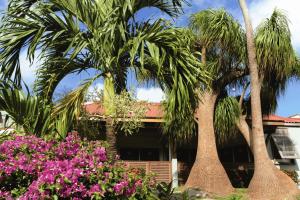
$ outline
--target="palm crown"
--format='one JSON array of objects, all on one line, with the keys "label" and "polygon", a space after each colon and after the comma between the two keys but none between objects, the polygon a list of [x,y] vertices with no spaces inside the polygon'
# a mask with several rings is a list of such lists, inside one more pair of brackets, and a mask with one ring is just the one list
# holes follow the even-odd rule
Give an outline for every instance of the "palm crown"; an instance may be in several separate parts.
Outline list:
[{"label": "palm crown", "polygon": [[35,91],[49,101],[52,97],[54,90],[62,79],[69,74],[93,68],[97,70],[95,76],[83,82],[81,86],[70,94],[62,101],[57,110],[63,110],[67,107],[72,107],[75,115],[89,86],[98,78],[111,76],[115,87],[114,91],[119,92],[125,89],[128,71],[141,72],[156,78],[161,87],[168,93],[167,106],[168,112],[167,120],[175,122],[180,118],[192,118],[191,113],[196,106],[196,96],[193,89],[198,82],[206,83],[208,75],[190,52],[188,37],[180,37],[182,30],[171,28],[168,22],[160,19],[153,21],[135,21],[136,12],[146,7],[155,7],[173,17],[179,14],[183,1],[179,0],[168,1],[160,0],[130,0],[126,1],[120,0],[98,0],[94,1],[84,0],[62,0],[38,1],[26,0],[20,1],[10,0],[10,7],[2,21],[0,44],[0,60],[2,64],[1,71],[4,78],[14,76],[15,83],[19,84],[21,79],[19,63],[19,54],[23,49],[27,50],[28,57],[31,61],[37,58],[43,63],[37,72],[37,79],[35,85]]}]

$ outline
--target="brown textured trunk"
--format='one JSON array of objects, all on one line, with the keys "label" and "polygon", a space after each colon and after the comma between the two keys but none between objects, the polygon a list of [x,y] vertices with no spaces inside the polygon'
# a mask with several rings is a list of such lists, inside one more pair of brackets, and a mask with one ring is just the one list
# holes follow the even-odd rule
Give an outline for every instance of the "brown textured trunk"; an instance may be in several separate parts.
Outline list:
[{"label": "brown textured trunk", "polygon": [[107,119],[106,124],[106,140],[109,146],[108,145],[107,152],[109,157],[113,159],[115,159],[117,154],[118,154],[117,145],[117,138],[114,127],[110,119]]},{"label": "brown textured trunk", "polygon": [[243,136],[245,140],[252,151],[251,139],[250,137],[252,133],[251,129],[248,124],[246,120],[246,116],[245,115],[241,115],[237,121],[236,120],[236,125],[239,130]]},{"label": "brown textured trunk", "polygon": [[260,200],[275,200],[292,199],[294,195],[298,193],[295,183],[285,174],[278,169],[269,158],[268,153],[266,147],[263,129],[261,106],[260,94],[261,90],[261,81],[258,74],[258,67],[256,57],[256,51],[254,42],[253,31],[250,18],[245,0],[239,0],[240,6],[242,10],[245,22],[246,29],[247,43],[249,66],[251,81],[251,97],[252,135],[253,133],[252,140],[254,160],[255,169],[253,177],[251,181],[248,189],[249,193],[251,199]]},{"label": "brown textured trunk", "polygon": [[185,186],[189,188],[198,188],[207,192],[213,193],[219,195],[227,195],[233,192],[233,188],[225,171],[218,157],[215,138],[214,128],[213,124],[214,112],[215,105],[218,94],[206,91],[201,98],[197,112],[198,118],[198,142],[196,159],[192,168]]},{"label": "brown textured trunk", "polygon": [[[248,124],[246,120],[246,115],[242,115],[242,113],[237,120],[236,123],[236,125],[239,130],[243,136],[248,145],[252,152],[252,148],[251,141],[252,131]],[[239,107],[242,112],[243,109],[243,103],[247,88],[248,88],[249,84],[247,83],[244,87],[239,100]]]}]

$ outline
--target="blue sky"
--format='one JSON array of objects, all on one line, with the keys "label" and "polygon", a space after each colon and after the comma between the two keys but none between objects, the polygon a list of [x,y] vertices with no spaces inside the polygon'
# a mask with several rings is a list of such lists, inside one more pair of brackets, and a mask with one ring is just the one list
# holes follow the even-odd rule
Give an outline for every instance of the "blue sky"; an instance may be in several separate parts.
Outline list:
[{"label": "blue sky", "polygon": [[[248,0],[248,3],[254,27],[258,25],[261,20],[269,16],[275,7],[281,9],[288,15],[290,22],[290,27],[292,34],[292,40],[294,47],[300,56],[300,18],[299,16],[300,0]],[[190,15],[202,9],[211,8],[219,8],[223,7],[228,10],[231,14],[243,24],[242,15],[238,4],[238,0],[188,0],[190,6],[184,6],[184,13],[178,18],[173,20],[173,23],[177,26],[186,26],[188,23],[188,19]],[[300,80],[291,80],[286,91],[279,99],[279,105],[276,114],[283,116],[289,116],[300,112],[300,103],[298,103],[300,99]],[[150,86],[136,86],[136,82],[132,76],[129,80],[129,84],[137,87],[136,90],[137,97],[140,99],[157,102],[163,98],[163,94],[160,89]],[[38,63],[33,63],[30,68],[29,63],[26,58],[26,54],[24,52],[20,58],[22,65],[22,74],[26,82],[30,85],[33,83],[35,76],[34,74]],[[58,92],[73,88],[90,75],[94,73],[94,71],[90,71],[87,73],[83,73],[79,75],[66,77],[58,89]],[[145,10],[139,14],[139,19],[145,19],[150,17],[154,19],[158,17],[167,17],[156,10],[150,9],[152,10]],[[0,9],[2,10],[7,7],[7,0],[0,0]],[[97,87],[102,87],[101,81],[99,81]]]}]

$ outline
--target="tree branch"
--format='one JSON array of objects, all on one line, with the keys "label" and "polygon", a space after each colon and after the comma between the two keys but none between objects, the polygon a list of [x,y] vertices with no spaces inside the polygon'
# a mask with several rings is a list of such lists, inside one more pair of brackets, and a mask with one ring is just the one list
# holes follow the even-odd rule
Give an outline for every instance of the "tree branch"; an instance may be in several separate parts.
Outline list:
[{"label": "tree branch", "polygon": [[239,102],[239,106],[242,111],[242,106],[245,94],[247,89],[250,84],[250,82],[248,82],[248,83],[244,85],[243,90],[240,97]]},{"label": "tree branch", "polygon": [[244,69],[235,69],[233,70],[232,70],[226,73],[215,82],[215,84],[218,88],[220,87],[224,87],[233,81],[246,75],[248,75],[248,70]]},{"label": "tree branch", "polygon": [[243,136],[251,150],[252,152],[252,148],[251,139],[250,137],[252,133],[252,131],[248,124],[246,120],[246,115],[240,115],[239,119],[236,121],[236,125],[239,130]]}]

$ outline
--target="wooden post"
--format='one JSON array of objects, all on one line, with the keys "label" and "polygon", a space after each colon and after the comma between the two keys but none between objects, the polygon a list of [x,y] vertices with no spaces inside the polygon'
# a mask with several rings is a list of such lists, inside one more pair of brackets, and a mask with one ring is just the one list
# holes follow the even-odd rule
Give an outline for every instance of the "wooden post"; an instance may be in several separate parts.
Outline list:
[{"label": "wooden post", "polygon": [[172,181],[172,188],[177,188],[178,186],[178,165],[176,149],[176,144],[174,141],[173,143],[171,139],[169,141],[169,157],[171,161],[171,165]]}]

